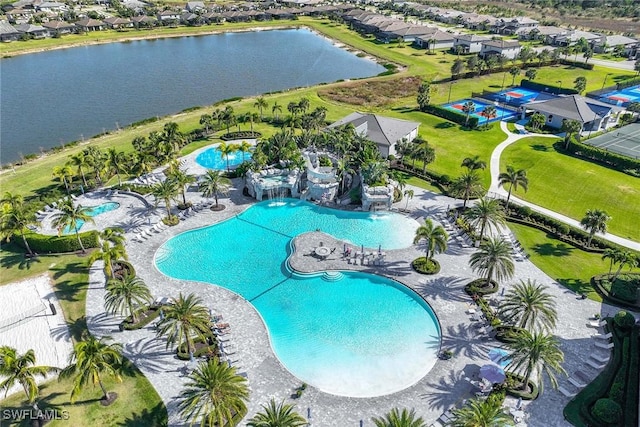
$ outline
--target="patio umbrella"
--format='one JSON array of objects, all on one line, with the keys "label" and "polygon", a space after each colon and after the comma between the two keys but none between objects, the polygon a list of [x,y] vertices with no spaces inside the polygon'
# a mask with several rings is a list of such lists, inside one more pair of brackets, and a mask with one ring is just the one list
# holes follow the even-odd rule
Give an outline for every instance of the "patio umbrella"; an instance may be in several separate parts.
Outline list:
[{"label": "patio umbrella", "polygon": [[381,251],[381,243],[379,246],[378,252],[380,255]]},{"label": "patio umbrella", "polygon": [[509,363],[508,359],[503,358],[509,354],[506,350],[499,348],[493,348],[488,352],[488,356],[491,361],[496,364],[503,368]]},{"label": "patio umbrella", "polygon": [[502,383],[506,379],[506,375],[504,371],[500,366],[493,364],[488,364],[480,367],[480,377],[483,378],[492,383]]}]

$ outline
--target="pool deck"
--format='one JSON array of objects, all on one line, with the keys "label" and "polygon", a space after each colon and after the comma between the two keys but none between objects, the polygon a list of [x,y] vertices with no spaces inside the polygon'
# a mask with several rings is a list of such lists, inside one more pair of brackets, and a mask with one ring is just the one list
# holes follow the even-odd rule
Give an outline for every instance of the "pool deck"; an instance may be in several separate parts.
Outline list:
[{"label": "pool deck", "polygon": [[[455,354],[451,360],[438,360],[434,368],[416,384],[398,393],[372,398],[345,398],[324,393],[310,386],[298,400],[290,397],[301,383],[281,365],[271,349],[267,332],[261,318],[251,304],[238,295],[223,288],[206,283],[177,280],[163,275],[155,267],[153,259],[156,251],[163,242],[187,230],[214,224],[242,212],[255,202],[234,189],[230,197],[219,200],[228,207],[219,213],[207,209],[164,231],[154,234],[140,244],[129,239],[126,244],[130,260],[156,297],[175,297],[180,293],[196,293],[214,313],[222,314],[231,327],[231,341],[226,347],[235,353],[231,358],[240,371],[246,372],[251,390],[247,419],[257,412],[270,398],[285,399],[297,405],[297,410],[305,416],[310,410],[312,426],[358,426],[361,419],[369,426],[371,417],[381,415],[395,407],[412,408],[430,424],[444,412],[472,396],[473,386],[464,378],[474,376],[482,365],[488,363],[487,350],[501,346],[499,342],[480,334],[466,312],[471,307],[471,300],[463,290],[464,285],[476,277],[467,264],[474,248],[464,248],[453,242],[445,254],[435,255],[442,268],[439,274],[427,277],[413,271],[409,262],[425,253],[422,245],[396,250],[387,250],[383,266],[366,266],[349,264],[341,257],[343,243],[323,233],[312,232],[296,237],[296,251],[291,258],[292,268],[307,272],[330,270],[360,270],[387,276],[413,289],[429,303],[438,317],[442,331],[442,348],[451,349]],[[156,389],[167,406],[171,425],[186,425],[177,410],[177,398],[185,382],[181,371],[185,363],[176,359],[173,353],[165,348],[165,340],[156,338],[152,325],[137,331],[118,332],[119,318],[105,315],[103,305],[105,278],[99,262],[91,269],[86,311],[88,328],[97,336],[109,335],[124,345],[125,355],[135,362]],[[516,264],[516,278],[503,286],[508,290],[517,279],[534,279],[549,286],[549,292],[557,298],[559,310],[558,326],[556,332],[565,355],[565,368],[570,374],[582,369],[591,379],[600,372],[585,366],[586,355],[596,351],[591,336],[596,330],[586,327],[587,319],[595,313],[606,315],[616,312],[615,308],[589,300],[582,300],[525,260]],[[534,402],[524,404],[526,426],[570,426],[562,417],[562,410],[569,399],[547,386],[543,395]],[[445,212],[447,207],[461,204],[453,199],[412,187],[415,193],[409,204],[410,215],[419,220]],[[310,255],[320,242],[337,250],[323,259]],[[188,198],[199,202],[199,195],[188,192]],[[559,383],[567,388],[572,386],[562,377]],[[514,407],[516,399],[508,398],[506,404]],[[605,350],[598,350],[598,354],[606,354]],[[404,200],[397,205],[404,208]]]}]

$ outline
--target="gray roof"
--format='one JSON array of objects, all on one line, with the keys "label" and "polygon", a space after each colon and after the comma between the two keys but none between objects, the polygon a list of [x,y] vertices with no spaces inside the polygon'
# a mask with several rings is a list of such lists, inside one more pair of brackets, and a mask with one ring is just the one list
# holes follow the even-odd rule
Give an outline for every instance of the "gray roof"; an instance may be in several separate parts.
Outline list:
[{"label": "gray roof", "polygon": [[396,143],[414,130],[418,128],[419,123],[371,114],[366,114],[355,112],[331,124],[328,128],[333,128],[351,123],[357,129],[359,128],[366,129],[366,137],[372,141],[379,145],[390,146]]},{"label": "gray roof", "polygon": [[523,105],[527,108],[545,113],[559,116],[565,118],[579,121],[583,123],[593,121],[595,116],[602,117],[612,110],[622,110],[615,106],[578,95],[570,95],[548,100],[531,102]]},{"label": "gray roof", "polygon": [[611,47],[612,46],[624,45],[633,44],[638,42],[638,40],[628,37],[620,35],[611,35],[606,37],[606,41],[607,45]]},{"label": "gray roof", "polygon": [[567,33],[569,31],[568,29],[554,26],[540,26],[533,28],[531,31],[541,35],[547,36],[551,36],[561,34]]},{"label": "gray roof", "polygon": [[412,25],[412,26],[398,30],[392,31],[395,34],[399,36],[410,36],[408,35],[419,36],[429,34],[431,34],[437,31],[437,28],[425,26]]},{"label": "gray roof", "polygon": [[436,30],[436,31],[426,35],[418,37],[420,39],[427,42],[430,40],[441,41],[453,41],[455,36],[452,34],[448,32],[439,30]]},{"label": "gray roof", "polygon": [[482,43],[483,46],[486,46],[496,48],[504,49],[520,47],[520,43],[518,41],[514,40],[505,40],[501,39],[499,40],[491,40],[483,42]]},{"label": "gray roof", "polygon": [[54,20],[55,21],[51,21],[43,23],[43,27],[51,29],[56,29],[54,30],[63,29],[73,28],[76,27],[72,24],[68,23],[64,21],[60,21]]},{"label": "gray roof", "polygon": [[26,23],[24,24],[20,24],[15,26],[16,30],[17,30],[23,33],[30,33],[46,31],[47,29],[44,27],[40,25],[35,25]]},{"label": "gray roof", "polygon": [[475,42],[483,42],[488,41],[491,39],[487,37],[474,34],[460,34],[455,36],[455,39],[474,43]]},{"label": "gray roof", "polygon": [[6,21],[0,21],[0,34],[18,34],[19,32],[11,25]]}]

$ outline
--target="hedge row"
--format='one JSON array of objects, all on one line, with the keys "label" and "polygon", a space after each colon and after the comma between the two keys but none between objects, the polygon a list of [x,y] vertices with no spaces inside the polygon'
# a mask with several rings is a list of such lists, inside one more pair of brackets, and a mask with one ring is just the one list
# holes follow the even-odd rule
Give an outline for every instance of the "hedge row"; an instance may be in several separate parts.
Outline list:
[{"label": "hedge row", "polygon": [[583,143],[579,143],[572,139],[569,144],[567,150],[564,149],[564,142],[559,142],[553,145],[557,150],[571,153],[573,155],[590,160],[594,162],[599,163],[619,171],[633,176],[640,177],[640,160],[625,156]]},{"label": "hedge row", "polygon": [[[538,387],[533,381],[529,380],[528,383],[527,390],[521,390],[512,386],[507,388],[507,394],[514,397],[521,398],[524,400],[533,400],[537,398],[539,393]],[[520,383],[524,382],[524,377],[510,372],[507,372],[507,384]]]},{"label": "hedge row", "polygon": [[[57,236],[45,235],[34,233],[28,233],[25,236],[30,247],[34,252],[41,253],[57,253],[74,252],[82,249],[75,234]],[[94,231],[89,231],[78,234],[85,249],[94,248],[99,246],[98,232]],[[22,245],[22,238],[15,241]]]},{"label": "hedge row", "polygon": [[135,330],[140,329],[146,326],[150,323],[160,315],[160,307],[152,307],[143,307],[137,323],[133,323],[131,316],[127,317],[120,325],[123,330]]},{"label": "hedge row", "polygon": [[261,137],[262,133],[255,131],[238,131],[236,132],[231,132],[221,135],[220,138],[221,140],[225,141],[241,139],[252,139]]},{"label": "hedge row", "polygon": [[571,88],[563,88],[546,84],[535,82],[524,78],[521,82],[520,86],[540,92],[547,92],[570,95],[579,93],[576,90]]},{"label": "hedge row", "polygon": [[468,123],[466,115],[462,113],[458,113],[447,109],[443,107],[432,105],[428,105],[423,108],[424,112],[440,117],[461,125],[472,129],[477,127],[479,121],[477,117],[469,116]]},{"label": "hedge row", "polygon": [[[616,305],[627,307],[637,310],[640,308],[636,303],[637,299],[637,288],[634,288],[632,283],[627,287],[630,289],[620,287],[616,288],[617,292],[613,292],[605,286],[603,282],[608,280],[611,275],[608,274],[592,276],[590,281],[592,286],[604,299],[608,300]],[[635,275],[630,273],[624,276]],[[639,281],[640,279],[640,275],[637,275]],[[610,285],[613,289],[614,284]]]}]

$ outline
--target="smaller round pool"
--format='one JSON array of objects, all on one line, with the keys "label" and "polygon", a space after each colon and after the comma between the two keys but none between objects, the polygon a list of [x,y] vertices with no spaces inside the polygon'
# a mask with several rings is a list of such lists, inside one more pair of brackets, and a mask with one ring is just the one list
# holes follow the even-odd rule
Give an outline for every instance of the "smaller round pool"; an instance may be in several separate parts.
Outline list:
[{"label": "smaller round pool", "polygon": [[245,161],[251,159],[251,152],[243,152],[239,150],[232,153],[227,156],[223,156],[221,152],[215,147],[211,147],[200,153],[195,159],[197,164],[208,169],[225,170],[228,168],[233,169]]},{"label": "smaller round pool", "polygon": [[[102,214],[108,212],[118,209],[120,206],[120,204],[116,202],[108,202],[103,204],[95,206],[89,207],[87,213],[90,217],[94,217]],[[69,234],[75,231],[68,226],[63,229],[63,234]],[[76,226],[78,231],[81,229],[85,222],[79,219]]]}]

